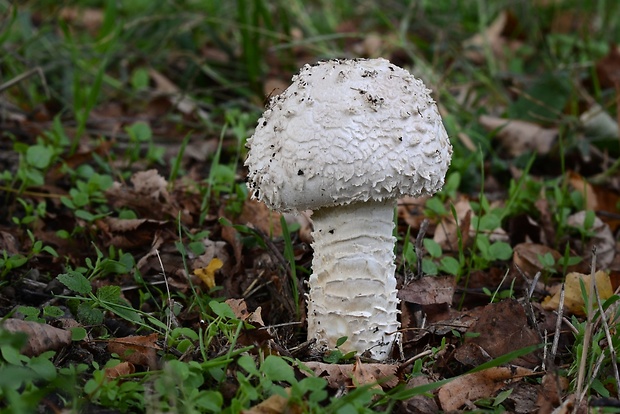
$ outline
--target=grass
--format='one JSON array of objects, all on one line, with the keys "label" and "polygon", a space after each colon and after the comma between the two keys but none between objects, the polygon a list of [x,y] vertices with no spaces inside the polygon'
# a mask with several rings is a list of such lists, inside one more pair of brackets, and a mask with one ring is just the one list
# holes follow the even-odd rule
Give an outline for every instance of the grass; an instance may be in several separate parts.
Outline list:
[{"label": "grass", "polygon": [[[444,335],[418,358],[407,348],[403,359],[412,359],[413,369],[401,373],[401,385],[390,390],[364,383],[341,394],[322,377],[306,376],[303,362],[319,357],[304,351],[304,282],[312,258],[299,226],[281,217],[264,232],[238,220],[248,206],[244,177],[245,139],[249,137],[269,95],[307,62],[336,57],[385,56],[425,80],[433,90],[455,149],[445,190],[417,206],[431,221],[430,232],[450,217],[461,223],[455,206],[465,199],[474,215],[472,239],[458,227],[457,246],[442,246],[429,235],[416,244],[417,230],[398,220],[398,275],[417,274],[419,262],[427,275],[453,275],[465,293],[454,305],[471,307],[475,275],[509,274],[515,245],[542,232],[521,223],[532,223],[548,232],[541,242],[561,253],[562,260],[543,254],[538,259],[547,285],[561,279],[571,266],[588,267],[586,245],[593,236],[588,228],[572,229],[568,217],[593,205],[581,189],[570,185],[570,171],[596,179],[600,192],[615,192],[613,170],[620,153],[616,135],[587,126],[582,117],[586,107],[598,104],[613,126],[617,111],[617,90],[606,82],[599,66],[620,28],[620,4],[612,0],[540,2],[498,1],[325,1],[202,0],[169,2],[96,0],[81,2],[79,7],[42,0],[19,3],[0,0],[0,110],[0,235],[0,318],[16,317],[57,326],[71,319],[72,345],[30,356],[20,353],[25,337],[0,328],[0,411],[18,413],[60,408],[78,412],[104,407],[123,412],[240,412],[263,402],[281,411],[343,413],[403,410],[408,399],[434,390],[469,369],[443,355],[465,341],[458,332]],[[563,333],[562,347],[547,368],[572,383],[560,398],[572,395],[591,401],[618,397],[616,360],[618,295],[602,301],[587,298],[588,318],[570,317],[573,334]],[[510,156],[500,144],[502,129],[486,130],[478,119],[482,115],[522,120],[557,130],[557,139],[550,153]],[[159,363],[146,370],[144,361],[127,365],[128,356],[107,351],[105,343],[131,334],[145,337],[154,332],[158,341],[133,351],[145,355],[153,349]],[[508,297],[525,297],[511,281],[481,287],[476,307]],[[204,270],[215,256],[225,263],[210,287],[191,277],[198,262]],[[479,409],[491,412],[514,409],[507,389],[477,403]],[[265,318],[262,323],[240,314],[225,298],[243,297],[251,310]],[[508,22],[499,40],[486,30],[506,10]],[[432,384],[411,388],[404,385],[412,376],[432,373]],[[481,368],[497,366],[532,351],[526,348],[495,359]],[[134,174],[157,169],[142,193]],[[618,216],[616,204],[605,213],[590,210],[589,219]],[[482,39],[465,51],[463,40],[476,36]],[[335,353],[325,361],[341,361]]]}]

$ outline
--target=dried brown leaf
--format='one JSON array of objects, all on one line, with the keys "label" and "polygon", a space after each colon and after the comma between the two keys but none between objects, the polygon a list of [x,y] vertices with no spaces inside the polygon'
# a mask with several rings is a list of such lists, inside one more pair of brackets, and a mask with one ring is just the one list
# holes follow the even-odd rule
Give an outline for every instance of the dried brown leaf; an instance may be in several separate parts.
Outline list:
[{"label": "dried brown leaf", "polygon": [[[429,396],[424,394],[422,395],[417,395],[402,402],[407,413],[416,414],[434,414],[439,412],[439,408],[435,400]],[[431,383],[431,381],[426,375],[414,375],[407,383],[407,388],[414,388],[420,386],[426,385]]]},{"label": "dried brown leaf", "polygon": [[93,34],[95,34],[99,31],[104,19],[104,13],[102,9],[78,7],[63,7],[59,12],[59,18],[71,24],[83,27]]},{"label": "dried brown leaf", "polygon": [[457,410],[470,401],[475,401],[481,398],[491,397],[500,389],[504,386],[506,381],[517,380],[524,376],[533,375],[533,371],[525,368],[514,366],[508,367],[496,367],[455,378],[454,380],[441,387],[438,392],[438,399],[443,410],[448,411]]},{"label": "dried brown leaf", "polygon": [[[333,388],[339,388],[344,384],[351,386],[355,385],[352,381],[355,375],[354,371],[357,365],[345,364],[331,364],[313,361],[309,361],[304,364],[314,372],[318,377],[323,377],[328,381],[328,385]],[[364,375],[368,377],[372,376],[377,381],[385,388],[392,388],[398,384],[398,379],[396,375],[398,366],[394,365],[374,363],[364,364]]]},{"label": "dried brown leaf", "polygon": [[[565,282],[564,313],[585,316],[585,303],[583,299],[581,288],[581,281],[584,285],[589,298],[591,294],[590,287],[591,275],[573,272],[566,275]],[[595,281],[599,296],[604,301],[613,295],[613,290],[609,276],[606,272],[600,270],[595,273]],[[541,305],[543,309],[550,310],[557,310],[559,306],[561,291],[560,289],[561,285],[557,285],[554,294],[544,299]]]},{"label": "dried brown leaf", "polygon": [[10,256],[15,255],[19,253],[19,249],[18,242],[14,235],[10,233],[4,231],[0,231],[0,251],[4,251]]},{"label": "dried brown leaf", "polygon": [[10,318],[2,323],[1,327],[10,332],[21,332],[27,335],[28,339],[21,352],[27,356],[35,356],[50,350],[57,350],[71,343],[71,332],[48,325],[36,322]]},{"label": "dried brown leaf", "polygon": [[114,379],[123,376],[129,375],[135,373],[135,367],[132,363],[127,361],[123,361],[113,367],[107,368],[105,370],[105,377],[108,379]]},{"label": "dried brown leaf", "polygon": [[[616,240],[609,226],[602,221],[599,217],[595,217],[590,229],[587,229],[594,234],[584,244],[581,240],[577,239],[573,242],[581,252],[581,256],[584,262],[590,263],[593,253],[593,249],[596,249],[596,263],[598,268],[608,269],[614,260],[616,247]],[[584,228],[587,215],[585,211],[580,211],[568,217],[567,221],[567,225],[580,229]]]},{"label": "dried brown leaf", "polygon": [[272,237],[281,237],[282,233],[282,230],[280,222],[280,214],[272,211],[263,203],[252,199],[245,200],[242,211],[237,221],[242,224],[249,224],[266,235]]},{"label": "dried brown leaf", "polygon": [[207,112],[200,108],[196,101],[180,91],[178,87],[164,75],[153,68],[149,69],[149,74],[156,86],[156,94],[165,96],[169,98],[174,106],[183,114],[195,114],[202,119],[206,120],[210,117]]},{"label": "dried brown leaf", "polygon": [[549,153],[557,139],[558,133],[557,128],[545,128],[530,122],[519,120],[511,120],[484,115],[479,118],[480,124],[488,130],[491,131],[497,130],[496,138],[506,150],[508,156],[514,157],[533,152],[542,155]]},{"label": "dried brown leaf", "polygon": [[399,220],[403,220],[413,231],[419,229],[423,221],[426,217],[424,214],[426,200],[430,197],[427,196],[417,197],[406,196],[399,199],[398,202],[397,212]]},{"label": "dried brown leaf", "polygon": [[[513,298],[497,303],[490,304],[481,309],[475,310],[479,317],[478,321],[468,331],[478,335],[473,337],[467,337],[464,345],[457,350],[455,355],[456,359],[467,365],[476,366],[498,357],[523,348],[534,345],[539,343],[539,337],[535,330],[529,327],[528,321],[523,307]],[[515,359],[514,364],[528,368],[533,368],[540,362],[536,355],[531,354]]]},{"label": "dried brown leaf", "polygon": [[[242,410],[242,414],[300,414],[305,412],[304,407],[294,403],[291,403],[290,399],[278,394],[274,394],[260,403],[246,410]],[[291,392],[287,389],[286,389],[287,393]]]},{"label": "dried brown leaf", "polygon": [[551,255],[556,263],[562,258],[562,255],[556,250],[542,244],[530,243],[520,243],[513,248],[513,263],[521,269],[527,276],[532,277],[538,272],[543,270],[544,266],[538,258],[549,254]]},{"label": "dried brown leaf", "polygon": [[569,382],[567,378],[558,376],[555,372],[548,372],[543,377],[537,400],[537,405],[539,409],[539,413],[551,414],[555,408],[561,404],[562,397],[569,386]]},{"label": "dried brown leaf", "polygon": [[247,306],[244,299],[229,299],[225,301],[231,308],[233,312],[238,319],[252,323],[256,326],[264,326],[261,314],[262,308],[258,307],[254,312],[250,312],[247,310]]},{"label": "dried brown leaf", "polygon": [[514,15],[508,11],[505,10],[500,12],[493,22],[481,33],[475,35],[470,38],[463,41],[463,48],[465,57],[475,63],[480,64],[484,63],[487,59],[487,48],[493,55],[503,68],[506,64],[506,58],[507,52],[517,50],[522,48],[523,43],[511,35],[519,25]]},{"label": "dried brown leaf", "polygon": [[146,366],[153,370],[157,369],[158,365],[157,351],[162,349],[156,342],[158,338],[158,334],[154,333],[147,336],[131,336],[113,339],[108,342],[108,351],[118,354],[121,359],[136,365]]},{"label": "dried brown leaf", "polygon": [[465,198],[461,198],[454,204],[454,208],[458,221],[458,226],[452,214],[443,217],[441,221],[435,230],[433,240],[441,246],[444,251],[454,251],[458,250],[458,230],[460,229],[463,245],[464,247],[468,246],[470,238],[471,223],[471,219],[474,215],[469,200]]},{"label": "dried brown leaf", "polygon": [[439,277],[424,277],[412,281],[401,288],[398,292],[398,298],[405,302],[414,303],[421,305],[425,305],[445,303],[452,303],[456,282],[454,276],[443,276]]},{"label": "dried brown leaf", "polygon": [[99,228],[109,235],[109,239],[108,244],[123,249],[130,249],[154,245],[154,238],[157,238],[161,231],[167,229],[173,231],[174,224],[166,221],[143,219],[122,219],[111,217],[107,217],[97,222]]},{"label": "dried brown leaf", "polygon": [[380,378],[376,377],[374,372],[365,364],[358,357],[353,367],[353,372],[352,379],[354,386],[358,387],[368,385],[372,389],[380,390],[382,389],[379,383]]},{"label": "dried brown leaf", "polygon": [[596,71],[600,85],[604,88],[615,88],[620,86],[620,50],[617,45],[612,45],[609,50],[608,54],[596,63]]},{"label": "dried brown leaf", "polygon": [[173,218],[175,220],[180,216],[183,223],[191,223],[192,219],[187,213],[179,208],[168,192],[168,182],[155,170],[148,170],[135,173],[130,180],[134,187],[130,187],[123,183],[115,182],[111,188],[106,191],[106,195],[111,205],[116,208],[131,208],[137,210],[142,217],[156,220]]}]

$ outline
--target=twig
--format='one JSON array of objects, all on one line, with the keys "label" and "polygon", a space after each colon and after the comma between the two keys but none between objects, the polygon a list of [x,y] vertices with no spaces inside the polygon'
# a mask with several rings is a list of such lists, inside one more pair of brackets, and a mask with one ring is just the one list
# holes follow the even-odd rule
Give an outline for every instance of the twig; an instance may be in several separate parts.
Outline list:
[{"label": "twig", "polygon": [[167,328],[165,333],[164,342],[164,347],[168,342],[168,335],[172,325],[172,321],[173,307],[174,302],[171,296],[167,279],[164,266],[160,255],[158,249],[154,249],[159,262],[162,271],[163,279],[164,280],[167,294],[167,300],[168,310],[166,318],[166,324]]},{"label": "twig", "polygon": [[551,358],[554,360],[556,356],[557,350],[559,343],[562,322],[563,320],[563,315],[565,299],[565,285],[563,282],[561,289],[559,303],[558,307],[556,324],[553,342],[551,352]]},{"label": "twig", "polygon": [[0,85],[0,93],[7,89],[24,80],[36,74],[38,74],[41,79],[44,91],[47,99],[50,99],[50,94],[44,74],[43,69],[39,66],[31,69],[23,73]]}]

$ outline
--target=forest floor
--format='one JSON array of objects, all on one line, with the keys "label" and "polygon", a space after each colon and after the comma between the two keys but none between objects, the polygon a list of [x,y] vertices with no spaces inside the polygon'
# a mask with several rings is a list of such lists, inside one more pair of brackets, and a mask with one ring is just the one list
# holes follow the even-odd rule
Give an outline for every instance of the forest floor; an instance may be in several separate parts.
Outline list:
[{"label": "forest floor", "polygon": [[[354,413],[463,411],[533,413],[620,412],[617,359],[620,271],[617,237],[620,220],[620,51],[612,34],[620,32],[620,2],[552,1],[376,2],[228,1],[90,1],[79,7],[40,1],[0,2],[0,112],[0,412]],[[384,57],[422,79],[432,91],[455,151],[443,190],[433,196],[399,199],[396,215],[396,273],[401,314],[398,345],[386,362],[337,350],[321,353],[307,341],[306,296],[313,255],[309,214],[278,214],[248,196],[245,144],[270,98],[284,91],[299,68],[322,59]]]}]

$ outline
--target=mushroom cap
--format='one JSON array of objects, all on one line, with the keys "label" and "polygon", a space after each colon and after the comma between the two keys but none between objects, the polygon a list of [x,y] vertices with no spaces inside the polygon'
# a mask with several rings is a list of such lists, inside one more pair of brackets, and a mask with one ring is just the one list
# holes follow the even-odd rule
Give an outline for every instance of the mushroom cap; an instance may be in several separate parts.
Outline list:
[{"label": "mushroom cap", "polygon": [[260,119],[254,134],[248,140],[249,152],[245,164],[248,168],[248,186],[253,193],[253,197],[266,203],[270,208],[279,211],[313,210],[345,204],[434,193],[442,188],[446,172],[451,160],[452,148],[435,103],[422,81],[384,59],[325,60],[313,65],[306,65],[292,79],[292,84],[280,95],[273,98]]}]

